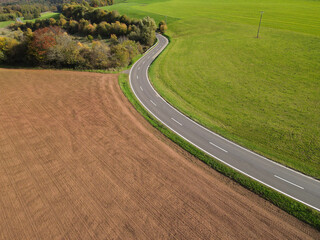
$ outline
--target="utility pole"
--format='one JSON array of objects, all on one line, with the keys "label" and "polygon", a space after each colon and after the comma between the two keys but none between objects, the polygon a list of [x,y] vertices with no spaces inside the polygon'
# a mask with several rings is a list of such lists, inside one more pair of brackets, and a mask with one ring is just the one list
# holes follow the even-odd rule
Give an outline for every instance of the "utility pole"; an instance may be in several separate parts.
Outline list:
[{"label": "utility pole", "polygon": [[259,38],[259,33],[262,19],[262,14],[263,16],[264,11],[260,11],[261,16],[260,14],[260,20],[257,34],[257,38]]}]

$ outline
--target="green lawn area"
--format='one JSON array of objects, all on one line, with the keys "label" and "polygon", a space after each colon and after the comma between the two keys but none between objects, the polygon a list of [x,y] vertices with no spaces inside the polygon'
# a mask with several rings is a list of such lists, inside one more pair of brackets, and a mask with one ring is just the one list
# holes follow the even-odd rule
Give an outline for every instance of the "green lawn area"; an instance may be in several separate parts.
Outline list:
[{"label": "green lawn area", "polygon": [[14,21],[4,21],[0,22],[0,28],[4,28],[8,26],[12,23],[14,23]]},{"label": "green lawn area", "polygon": [[101,7],[99,8],[111,11],[109,10],[115,10],[122,14],[126,14],[126,15],[134,18],[141,19],[147,16],[151,17],[158,23],[162,20],[166,19],[168,24],[178,20],[178,18],[174,17],[166,16],[165,14],[161,14],[137,9],[136,7],[141,6],[146,6],[146,4],[154,3],[164,1],[162,0],[146,0],[130,1],[118,0],[117,2],[116,0],[114,5]]},{"label": "green lawn area", "polygon": [[[57,18],[59,15],[59,13],[53,12],[44,12],[46,13],[42,13],[40,17],[36,19]],[[0,28],[4,28],[10,25],[10,24],[16,22],[14,21],[2,21],[4,22],[0,22]],[[37,19],[28,20],[24,20],[23,18],[20,19],[24,22],[29,21],[33,21],[33,22]]]},{"label": "green lawn area", "polygon": [[[40,17],[36,19],[42,19],[53,18],[57,19],[59,15],[59,13],[55,12],[46,12],[42,13]],[[37,20],[35,19],[31,20],[33,21]]]},{"label": "green lawn area", "polygon": [[[152,66],[150,71],[152,83],[164,98],[189,116],[218,133],[276,161],[320,179],[320,2],[307,0],[197,0],[126,0],[111,7],[134,18],[149,15],[158,21],[167,16],[169,29],[168,34],[171,38],[171,44]],[[264,10],[260,39],[255,38],[261,10]]]}]

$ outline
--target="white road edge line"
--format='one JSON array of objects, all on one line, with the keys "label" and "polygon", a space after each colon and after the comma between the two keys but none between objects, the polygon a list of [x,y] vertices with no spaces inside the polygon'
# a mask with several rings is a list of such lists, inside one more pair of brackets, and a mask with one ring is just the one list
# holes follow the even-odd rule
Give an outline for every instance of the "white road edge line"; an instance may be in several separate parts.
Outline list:
[{"label": "white road edge line", "polygon": [[[296,198],[291,195],[284,192],[248,174],[226,162],[212,154],[203,149],[191,141],[186,138],[170,127],[156,116],[152,111],[143,104],[141,100],[137,95],[133,87],[131,77],[132,69],[134,69],[135,64],[139,62],[139,59],[132,67],[130,70],[129,77],[129,81],[131,88],[133,91],[135,95],[145,109],[151,113],[156,119],[162,123],[172,131],[184,139],[188,142],[207,154],[226,165],[252,179],[280,193],[308,206],[320,212],[320,208],[318,208],[301,200]],[[159,41],[154,45],[154,46],[145,53],[146,54],[150,51],[156,46],[158,45]],[[153,87],[150,83],[148,76],[147,77],[148,81],[151,86],[157,94],[157,90],[156,92]],[[168,104],[161,96],[160,97]],[[174,108],[178,113],[180,111],[178,111]],[[202,127],[202,126],[198,124],[198,125]],[[272,160],[266,159],[270,161]],[[277,164],[281,166],[283,165]],[[295,172],[297,171],[291,170]],[[170,104],[169,105],[173,108]],[[210,130],[207,131],[211,132]],[[292,169],[287,168],[290,170]],[[302,175],[304,174],[299,173]],[[167,42],[168,44],[168,39]]]},{"label": "white road edge line", "polygon": [[209,142],[210,144],[223,151],[227,153],[228,151],[216,145],[211,142]]},{"label": "white road edge line", "polygon": [[293,185],[301,189],[305,189],[304,188],[287,180],[280,177],[276,175],[273,176],[281,180]]},{"label": "white road edge line", "polygon": [[158,106],[151,100],[150,101],[154,106]]},{"label": "white road edge line", "polygon": [[181,126],[182,126],[182,124],[173,118],[171,118],[171,119]]}]

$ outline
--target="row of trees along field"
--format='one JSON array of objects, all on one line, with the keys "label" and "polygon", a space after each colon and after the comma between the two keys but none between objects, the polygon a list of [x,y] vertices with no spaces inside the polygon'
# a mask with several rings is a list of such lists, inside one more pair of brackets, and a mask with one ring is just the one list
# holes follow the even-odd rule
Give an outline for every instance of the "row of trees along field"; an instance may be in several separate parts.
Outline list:
[{"label": "row of trees along field", "polygon": [[3,21],[14,20],[18,17],[23,17],[27,20],[40,17],[40,13],[42,12],[49,11],[49,7],[46,6],[41,4],[34,4],[30,5],[18,5],[0,6],[0,21]]},{"label": "row of trees along field", "polygon": [[155,40],[155,33],[156,25],[153,19],[147,17],[141,20],[135,19],[131,19],[125,15],[121,15],[115,11],[108,11],[100,9],[95,9],[84,5],[72,4],[67,4],[63,6],[62,13],[57,21],[53,18],[40,20],[40,18],[34,22],[21,23],[17,22],[9,26],[12,30],[16,30],[20,29],[25,32],[28,27],[33,31],[42,28],[52,26],[58,26],[65,30],[70,34],[76,34],[80,36],[86,36],[90,35],[97,38],[108,39],[113,34],[119,37],[127,37],[128,39],[136,41],[146,47],[151,46]]},{"label": "row of trees along field", "polygon": [[[149,17],[139,20],[135,19],[131,19],[114,11],[107,11],[99,9],[94,9],[85,5],[69,4],[64,5],[62,13],[58,19],[52,19],[36,20],[35,22],[19,23],[17,22],[9,27],[14,31],[14,37],[0,37],[0,63],[4,63],[8,65],[27,65],[59,68],[92,69],[113,69],[128,66],[134,57],[149,48],[156,40],[155,32],[157,28],[155,21]],[[159,29],[166,29],[166,24],[162,21],[159,25]],[[74,39],[80,37],[80,41]],[[91,41],[82,41],[88,39]]]},{"label": "row of trees along field", "polygon": [[[66,1],[61,0],[57,0],[41,1],[35,0],[33,1],[25,2],[23,1],[18,4],[14,2],[8,3],[4,3],[0,5],[0,21],[14,20],[18,17],[22,17],[26,20],[28,20],[40,17],[41,12],[54,11],[61,11],[63,4]],[[113,4],[113,0],[91,0],[88,2],[84,0],[80,0],[82,5],[88,7],[99,7]],[[77,1],[71,0],[75,3]]]}]

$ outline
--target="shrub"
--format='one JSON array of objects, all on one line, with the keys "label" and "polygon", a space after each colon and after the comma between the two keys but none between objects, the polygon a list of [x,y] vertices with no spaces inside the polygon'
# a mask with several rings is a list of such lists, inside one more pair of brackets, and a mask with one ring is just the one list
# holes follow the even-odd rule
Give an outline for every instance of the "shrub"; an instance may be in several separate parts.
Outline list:
[{"label": "shrub", "polygon": [[92,35],[88,35],[87,38],[88,40],[92,42],[93,40],[93,36]]},{"label": "shrub", "polygon": [[158,29],[160,33],[164,34],[166,32],[167,28],[168,28],[166,23],[164,22],[166,21],[161,21],[159,24],[159,25]]}]

